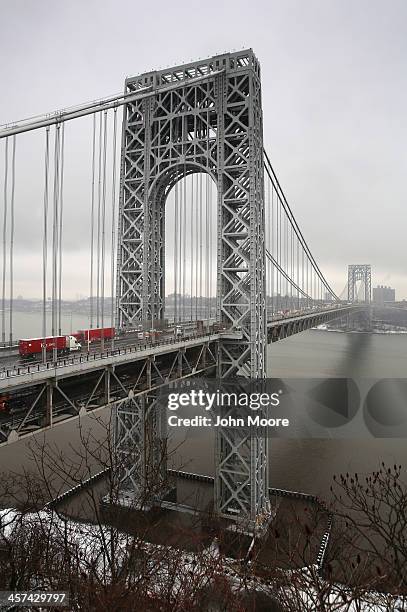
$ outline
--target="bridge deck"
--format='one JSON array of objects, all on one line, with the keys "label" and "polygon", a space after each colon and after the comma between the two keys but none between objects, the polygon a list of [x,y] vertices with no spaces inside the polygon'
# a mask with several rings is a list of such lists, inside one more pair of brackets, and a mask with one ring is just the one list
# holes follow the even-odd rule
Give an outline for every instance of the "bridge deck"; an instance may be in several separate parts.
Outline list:
[{"label": "bridge deck", "polygon": [[[167,354],[175,350],[197,346],[222,339],[233,342],[235,336],[226,330],[225,332],[195,334],[179,340],[172,338],[149,344],[142,344],[133,341],[128,345],[98,353],[84,353],[60,359],[55,363],[51,362],[22,365],[13,364],[4,369],[0,374],[0,389],[4,391],[41,383],[50,379],[63,378],[84,374],[111,365],[119,365],[145,359],[151,356]],[[283,317],[268,321],[268,341],[272,343],[320,324],[351,313],[362,307],[358,305],[347,305],[310,312],[301,313],[295,316]],[[236,334],[236,340],[241,339],[241,334]]]},{"label": "bridge deck", "polygon": [[61,359],[55,364],[51,362],[34,364],[12,368],[0,373],[0,386],[2,390],[7,390],[42,383],[50,379],[63,378],[84,374],[111,365],[118,365],[146,359],[151,356],[164,355],[183,348],[188,348],[219,340],[219,334],[203,334],[180,340],[167,340],[161,343],[146,345],[135,344],[97,354],[81,354]]}]

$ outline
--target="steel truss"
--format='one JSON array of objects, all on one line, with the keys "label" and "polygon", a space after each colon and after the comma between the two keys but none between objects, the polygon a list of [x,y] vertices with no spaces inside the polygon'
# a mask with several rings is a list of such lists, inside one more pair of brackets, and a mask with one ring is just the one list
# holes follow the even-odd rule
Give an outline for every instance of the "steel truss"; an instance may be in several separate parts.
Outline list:
[{"label": "steel truss", "polygon": [[353,302],[357,301],[355,291],[356,287],[356,283],[359,279],[363,282],[364,290],[364,303],[371,303],[371,264],[357,264],[355,265],[348,265],[348,301]]},{"label": "steel truss", "polygon": [[277,320],[269,323],[268,328],[268,342],[274,342],[288,337],[295,334],[315,327],[321,324],[333,321],[356,314],[360,314],[368,310],[364,306],[358,305],[335,308],[329,310],[293,318]]},{"label": "steel truss", "polygon": [[[182,349],[173,354],[169,369],[162,373],[151,359],[147,360],[139,375],[134,388],[130,390],[127,397],[119,401],[115,406],[115,447],[119,468],[117,476],[119,480],[120,498],[127,504],[149,508],[155,503],[160,502],[170,489],[167,476],[167,434],[166,421],[167,415],[159,407],[158,401],[162,387],[167,387],[170,382],[180,381],[188,377],[213,373],[216,367],[217,356],[213,346],[205,344],[198,350],[188,352]],[[135,389],[140,386],[142,380],[145,390],[135,393]],[[152,379],[154,373],[158,376],[159,384],[153,384]]]},{"label": "steel truss", "polygon": [[[153,95],[126,103],[124,111],[122,146],[121,189],[118,240],[117,303],[117,327],[129,327],[142,320],[164,319],[165,273],[164,249],[165,231],[165,201],[170,190],[181,177],[198,172],[207,172],[217,185],[218,201],[217,319],[232,328],[242,328],[242,339],[220,341],[218,355],[218,377],[225,378],[238,375],[261,379],[266,373],[266,341],[263,147],[260,66],[252,50],[218,56],[165,70],[147,73],[126,80],[125,91],[130,94],[150,86]],[[217,445],[216,507],[219,515],[247,520],[254,526],[258,517],[268,511],[267,444],[265,437],[252,437],[249,431],[237,430],[227,435],[221,429]],[[138,406],[128,431],[123,423],[121,434],[140,446],[140,455],[144,453],[142,407]]]},{"label": "steel truss", "polygon": [[[177,381],[191,376],[209,374],[215,372],[217,361],[216,343],[205,342],[200,345],[187,348],[181,347],[160,356],[146,356],[143,360],[136,354],[137,360],[125,366],[125,376],[120,369],[124,367],[109,364],[93,371],[92,383],[89,379],[89,372],[75,376],[68,374],[64,376],[63,370],[55,377],[41,383],[30,386],[24,384],[24,391],[27,398],[25,413],[14,424],[10,433],[0,428],[0,443],[8,440],[14,440],[25,433],[26,425],[34,422],[40,427],[49,427],[54,424],[56,413],[63,408],[64,415],[71,414],[72,418],[85,415],[96,409],[101,409],[109,406],[114,409],[117,433],[119,420],[123,418],[130,405],[148,406],[161,387],[168,385],[171,381]],[[119,477],[124,483],[133,470],[131,466],[127,466]],[[9,394],[9,398],[21,397],[21,388]]]}]

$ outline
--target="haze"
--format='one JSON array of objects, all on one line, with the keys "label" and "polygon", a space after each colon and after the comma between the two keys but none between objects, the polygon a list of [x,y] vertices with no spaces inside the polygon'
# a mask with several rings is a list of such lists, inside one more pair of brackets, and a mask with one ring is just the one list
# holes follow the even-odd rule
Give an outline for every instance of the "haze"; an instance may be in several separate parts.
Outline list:
[{"label": "haze", "polygon": [[[232,50],[252,47],[261,63],[262,74],[265,145],[297,219],[318,263],[339,294],[346,283],[347,266],[351,263],[372,263],[373,283],[394,285],[397,299],[407,298],[406,252],[407,100],[407,4],[403,1],[342,0],[298,1],[159,2],[154,4],[125,1],[71,1],[67,2],[3,0],[0,5],[0,124],[121,92],[125,76],[173,65]],[[17,137],[16,237],[16,293],[40,297],[41,232],[43,165],[43,134]],[[67,134],[64,259],[64,296],[72,298],[88,293],[90,125],[90,119]],[[4,142],[0,144],[0,187],[3,183]]]}]

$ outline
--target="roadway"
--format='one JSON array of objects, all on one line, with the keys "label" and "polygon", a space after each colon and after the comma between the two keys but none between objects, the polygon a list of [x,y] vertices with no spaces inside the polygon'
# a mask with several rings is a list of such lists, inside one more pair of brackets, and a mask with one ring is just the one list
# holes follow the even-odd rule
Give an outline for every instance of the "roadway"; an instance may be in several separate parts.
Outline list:
[{"label": "roadway", "polygon": [[[166,364],[168,357],[181,349],[191,349],[223,339],[229,341],[244,339],[241,331],[222,329],[213,334],[205,331],[198,333],[195,322],[184,322],[184,335],[180,338],[174,336],[174,329],[167,329],[156,339],[139,339],[137,331],[131,331],[114,339],[113,348],[111,341],[105,341],[104,352],[100,342],[96,342],[89,346],[83,346],[81,351],[58,359],[56,363],[49,361],[44,363],[39,359],[27,363],[19,357],[16,349],[9,350],[8,354],[0,353],[0,384],[2,395],[12,394],[13,398],[21,398],[21,402],[15,402],[13,412],[0,414],[0,432],[5,440],[10,429],[18,429],[20,433],[37,430],[41,427],[42,408],[40,404],[27,416],[28,407],[32,404],[35,390],[48,381],[60,380],[70,388],[69,395],[77,410],[76,416],[70,411],[66,401],[61,396],[53,405],[53,422],[77,416],[81,407],[87,412],[104,404],[104,393],[101,389],[89,399],[89,391],[87,387],[93,377],[101,370],[110,366],[121,369],[123,375],[119,385],[113,379],[110,401],[114,401],[123,395],[123,391],[134,386],[137,375],[137,362],[141,364],[150,357],[157,361],[161,360],[160,381],[154,374],[150,385],[162,383],[168,372],[170,366]],[[269,341],[274,341],[303,330],[322,322],[341,316],[355,310],[355,306],[344,305],[277,315],[268,322]]]},{"label": "roadway", "polygon": [[[40,393],[44,385],[51,384],[54,388],[52,407],[52,423],[75,417],[126,397],[130,389],[137,388],[138,392],[163,385],[167,379],[172,380],[180,376],[175,360],[181,349],[187,355],[181,373],[182,377],[203,374],[210,368],[214,368],[216,352],[212,351],[213,358],[204,365],[188,351],[194,351],[197,358],[204,344],[214,342],[220,337],[216,334],[196,334],[181,339],[169,338],[156,342],[134,344],[134,339],[122,342],[120,347],[102,352],[76,354],[60,360],[56,363],[39,363],[21,367],[20,372],[10,373],[1,383],[3,397],[8,397],[8,411],[0,414],[0,443],[6,440],[11,429],[17,430],[20,435],[34,431],[44,427],[44,414],[46,395]],[[150,356],[154,362],[147,387],[145,373],[140,377]],[[109,385],[108,400],[106,400],[106,387],[98,382],[100,376],[109,373]]]},{"label": "roadway", "polygon": [[[0,353],[0,386],[2,390],[9,386],[6,382],[7,379],[38,373],[64,367],[69,367],[79,363],[88,363],[101,359],[116,358],[112,361],[123,361],[118,356],[127,349],[133,349],[137,351],[147,351],[145,355],[152,350],[156,352],[161,345],[166,346],[175,342],[184,344],[187,340],[210,336],[211,340],[218,339],[219,333],[225,339],[242,339],[242,332],[237,330],[229,332],[225,328],[216,333],[211,333],[206,330],[198,332],[196,322],[182,322],[184,332],[181,338],[174,337],[174,328],[165,330],[155,339],[147,338],[139,339],[137,330],[128,332],[123,336],[116,337],[113,342],[105,339],[103,351],[100,342],[95,342],[89,345],[84,345],[81,350],[58,358],[55,363],[52,359],[52,354],[48,355],[47,363],[43,363],[41,354],[33,359],[20,358],[17,346],[9,349],[3,348]],[[297,311],[275,315],[268,321],[269,341],[274,341],[327,321],[350,313],[361,306],[349,305],[308,309],[304,311]],[[15,386],[15,382],[10,386]]]}]

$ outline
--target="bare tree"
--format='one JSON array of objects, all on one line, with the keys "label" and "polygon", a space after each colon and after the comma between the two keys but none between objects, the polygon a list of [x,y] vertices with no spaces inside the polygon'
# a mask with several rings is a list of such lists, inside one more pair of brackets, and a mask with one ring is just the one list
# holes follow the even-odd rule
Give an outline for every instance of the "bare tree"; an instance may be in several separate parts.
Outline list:
[{"label": "bare tree", "polygon": [[344,526],[344,537],[352,562],[359,564],[364,560],[367,572],[366,579],[372,588],[398,595],[407,595],[407,485],[402,475],[402,466],[386,467],[383,462],[379,470],[362,478],[357,474],[346,474],[335,478],[332,490],[335,501],[335,514]]}]

